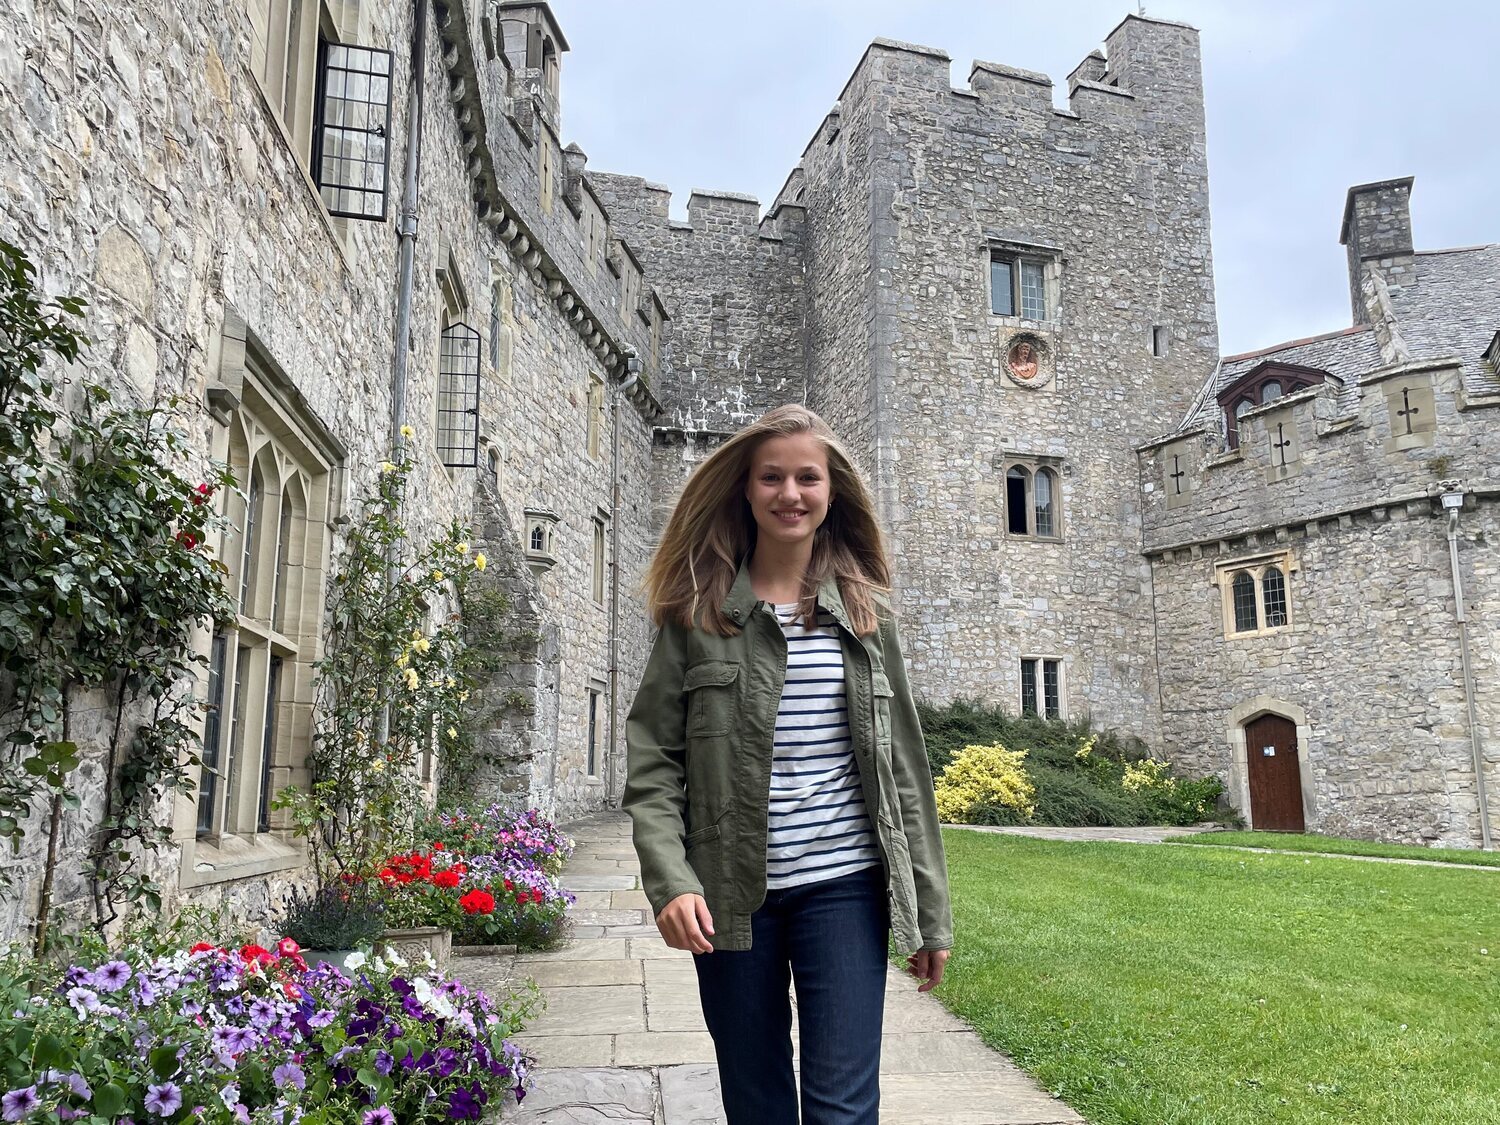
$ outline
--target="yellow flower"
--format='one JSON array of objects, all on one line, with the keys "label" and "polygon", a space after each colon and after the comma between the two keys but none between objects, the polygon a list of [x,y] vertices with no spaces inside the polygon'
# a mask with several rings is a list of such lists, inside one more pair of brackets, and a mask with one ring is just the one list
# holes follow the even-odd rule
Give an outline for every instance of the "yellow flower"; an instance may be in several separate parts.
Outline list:
[{"label": "yellow flower", "polygon": [[461,554],[467,555],[469,553],[471,548],[469,542],[459,542],[456,546],[457,551]]},{"label": "yellow flower", "polygon": [[487,564],[486,556],[482,552],[476,554],[474,560],[474,565],[476,569],[483,571]]},{"label": "yellow flower", "polygon": [[445,575],[440,569],[434,569],[431,573],[432,580],[436,582],[440,582],[444,580]]},{"label": "yellow flower", "polygon": [[450,675],[446,680],[446,686],[449,688],[456,686],[456,679]]},{"label": "yellow flower", "polygon": [[383,461],[379,463],[379,472],[382,474],[387,474],[395,471],[397,466],[393,463],[388,461]]},{"label": "yellow flower", "polygon": [[401,668],[406,668],[409,661],[409,653],[403,650],[396,659],[397,666]]},{"label": "yellow flower", "polygon": [[421,682],[415,669],[407,668],[403,674],[406,685],[410,690],[416,690]]},{"label": "yellow flower", "polygon": [[403,438],[410,439],[414,437],[414,431],[413,427],[409,425],[403,425],[400,429],[400,433]]},{"label": "yellow flower", "polygon": [[467,690],[460,693],[458,697],[460,702],[466,701],[469,697],[469,693]]},{"label": "yellow flower", "polygon": [[450,739],[457,739],[457,732],[455,727],[451,726],[447,728],[446,733]]},{"label": "yellow flower", "polygon": [[419,653],[426,654],[430,648],[430,643],[427,638],[423,637],[414,642],[412,647]]},{"label": "yellow flower", "polygon": [[380,772],[384,770],[386,763],[384,759],[377,757],[371,761],[370,766],[373,772]]}]

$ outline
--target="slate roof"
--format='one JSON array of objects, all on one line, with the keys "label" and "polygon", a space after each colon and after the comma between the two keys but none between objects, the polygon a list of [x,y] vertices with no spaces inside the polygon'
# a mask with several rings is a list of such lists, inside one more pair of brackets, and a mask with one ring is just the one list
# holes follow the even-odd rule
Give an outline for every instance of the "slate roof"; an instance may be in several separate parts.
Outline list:
[{"label": "slate roof", "polygon": [[[1465,384],[1476,394],[1500,393],[1500,376],[1486,370],[1482,356],[1500,328],[1500,244],[1433,251],[1415,252],[1416,282],[1390,292],[1397,327],[1413,360],[1459,356]],[[1268,360],[1324,370],[1344,383],[1338,398],[1340,413],[1355,409],[1361,376],[1384,365],[1373,328],[1359,325],[1331,333],[1285,342],[1252,352],[1225,357],[1201,387],[1196,401],[1173,433],[1222,425],[1216,395],[1250,370]]]},{"label": "slate roof", "polygon": [[1485,369],[1480,358],[1500,327],[1500,244],[1415,253],[1417,284],[1392,291],[1391,297],[1399,328],[1414,358],[1456,355],[1461,359],[1464,382],[1476,393],[1500,393],[1500,378]]}]

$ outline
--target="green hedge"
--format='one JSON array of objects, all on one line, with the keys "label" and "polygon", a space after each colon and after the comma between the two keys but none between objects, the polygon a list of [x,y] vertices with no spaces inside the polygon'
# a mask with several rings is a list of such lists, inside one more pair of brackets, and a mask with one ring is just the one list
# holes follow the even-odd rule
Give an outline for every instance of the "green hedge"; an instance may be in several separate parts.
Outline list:
[{"label": "green hedge", "polygon": [[[1014,808],[998,804],[976,807],[968,818],[971,823],[990,825],[1106,826],[1187,825],[1210,819],[1232,822],[1238,819],[1232,810],[1219,809],[1223,785],[1214,777],[1195,779],[1171,775],[1172,785],[1148,785],[1132,790],[1124,785],[1128,767],[1139,768],[1151,759],[1150,749],[1141,739],[1109,730],[1095,730],[1089,721],[1048,720],[1032,714],[1017,716],[976,699],[959,699],[942,708],[919,700],[917,706],[935,783],[962,747],[998,743],[1012,750],[1026,750],[1025,773],[1036,789],[1033,814],[1028,818]],[[1091,751],[1081,759],[1077,752],[1092,737]]]}]

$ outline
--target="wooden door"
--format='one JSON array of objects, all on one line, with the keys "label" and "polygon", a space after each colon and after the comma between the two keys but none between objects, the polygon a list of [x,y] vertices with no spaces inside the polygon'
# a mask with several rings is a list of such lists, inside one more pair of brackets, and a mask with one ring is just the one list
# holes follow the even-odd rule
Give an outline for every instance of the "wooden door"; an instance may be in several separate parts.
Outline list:
[{"label": "wooden door", "polygon": [[1257,717],[1245,726],[1250,804],[1250,819],[1253,828],[1258,830],[1302,832],[1305,828],[1295,723],[1281,716],[1270,714]]}]

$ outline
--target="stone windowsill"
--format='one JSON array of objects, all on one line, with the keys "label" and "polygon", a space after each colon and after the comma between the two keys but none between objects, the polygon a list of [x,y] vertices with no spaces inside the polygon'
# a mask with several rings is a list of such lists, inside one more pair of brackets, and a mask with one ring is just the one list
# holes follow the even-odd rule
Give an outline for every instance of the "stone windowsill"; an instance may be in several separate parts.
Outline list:
[{"label": "stone windowsill", "polygon": [[257,877],[276,872],[302,868],[307,862],[306,848],[300,841],[285,839],[276,833],[258,833],[251,837],[221,836],[216,843],[205,840],[191,839],[183,843],[181,872],[178,885],[186,889]]}]

